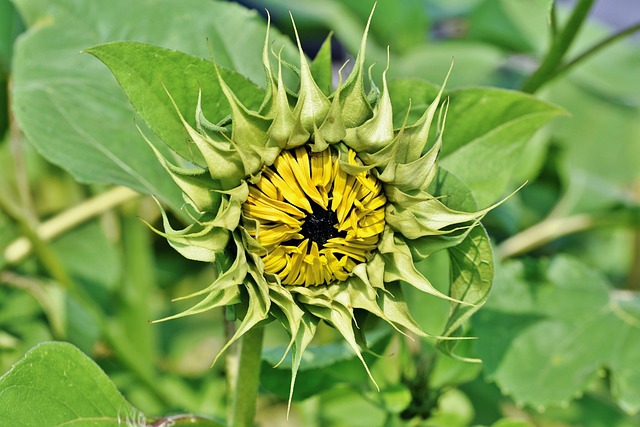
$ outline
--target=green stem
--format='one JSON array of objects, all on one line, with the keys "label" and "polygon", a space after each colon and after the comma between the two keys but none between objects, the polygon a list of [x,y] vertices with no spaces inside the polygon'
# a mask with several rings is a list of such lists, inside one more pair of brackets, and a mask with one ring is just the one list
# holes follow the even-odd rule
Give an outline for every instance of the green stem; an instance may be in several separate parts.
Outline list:
[{"label": "green stem", "polygon": [[4,257],[9,264],[16,264],[23,260],[35,248],[37,251],[37,243],[49,241],[63,233],[90,219],[103,213],[116,206],[140,196],[139,193],[125,187],[115,187],[68,210],[35,227],[25,227],[23,216],[18,213],[12,214],[13,209],[10,203],[2,203],[2,207],[23,226],[23,232],[27,233],[27,238],[19,238],[7,246],[4,253]]},{"label": "green stem", "polygon": [[522,92],[533,93],[549,81],[560,65],[562,60],[572,43],[588,14],[595,0],[579,0],[572,13],[564,29],[554,38],[546,55],[539,67],[524,83],[521,88]]},{"label": "green stem", "polygon": [[[44,267],[55,280],[70,290],[74,288],[74,284],[54,252],[44,241],[37,232],[36,228],[29,219],[28,215],[24,213],[22,209],[11,201],[16,199],[10,195],[8,190],[4,186],[0,185],[0,208],[16,222],[26,237],[19,239],[23,245],[28,246],[29,250],[33,249]],[[10,244],[4,255],[5,260],[10,263],[12,262],[9,251]]]},{"label": "green stem", "polygon": [[26,276],[22,276],[9,271],[0,271],[0,285],[7,285],[25,292],[30,295],[38,302],[49,322],[54,339],[58,340],[62,340],[66,339],[66,334],[65,327],[62,321],[62,316],[57,315],[57,309],[56,305],[47,289],[48,284],[41,280]]},{"label": "green stem", "polygon": [[553,218],[549,218],[507,239],[500,244],[497,249],[497,254],[500,259],[504,259],[528,252],[560,237],[570,234],[589,229],[596,225],[596,221],[594,217],[586,214],[578,214],[569,217]]},{"label": "green stem", "polygon": [[640,291],[640,228],[636,228],[633,234],[633,255],[631,268],[627,280],[627,289],[633,291]]},{"label": "green stem", "polygon": [[640,31],[640,22],[611,35],[586,50],[570,61],[559,67],[550,78],[550,80],[556,78],[562,74],[566,73],[569,70],[609,45],[638,31]]},{"label": "green stem", "polygon": [[[18,223],[26,237],[18,239],[8,246],[4,254],[6,260],[10,263],[17,263],[25,257],[33,250],[44,267],[53,279],[65,288],[89,313],[103,334],[107,342],[114,348],[118,348],[118,337],[114,335],[106,320],[101,309],[92,299],[85,290],[75,284],[54,252],[46,242],[80,224],[116,206],[139,196],[139,194],[125,187],[117,187],[78,205],[37,226],[30,223],[27,218],[15,204],[7,189],[0,185],[0,207]],[[124,363],[158,398],[164,404],[169,405],[172,401],[171,396],[164,392],[157,382],[138,366],[126,357],[121,357]],[[11,277],[3,274],[0,278],[4,280]],[[43,306],[45,312],[47,307]]]},{"label": "green stem", "polygon": [[240,342],[238,368],[235,385],[232,406],[232,415],[230,425],[232,427],[252,427],[254,423],[260,373],[262,347],[264,332],[264,327],[258,325],[245,333]]},{"label": "green stem", "polygon": [[551,36],[553,38],[557,37],[558,29],[557,6],[555,1],[553,1],[551,8],[549,20],[550,20],[550,24]]}]

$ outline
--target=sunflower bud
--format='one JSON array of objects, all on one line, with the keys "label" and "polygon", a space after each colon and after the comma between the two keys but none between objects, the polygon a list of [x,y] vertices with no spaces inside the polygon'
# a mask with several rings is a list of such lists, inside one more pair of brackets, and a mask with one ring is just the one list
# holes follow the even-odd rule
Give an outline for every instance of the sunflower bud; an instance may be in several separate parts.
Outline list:
[{"label": "sunflower bud", "polygon": [[291,392],[302,355],[321,321],[335,327],[367,368],[362,356],[363,344],[356,333],[354,310],[363,310],[386,321],[398,331],[426,335],[409,314],[398,283],[403,282],[426,293],[451,300],[436,289],[415,267],[411,248],[417,240],[433,238],[476,225],[487,210],[471,213],[453,211],[427,191],[436,173],[443,128],[435,141],[428,141],[430,128],[439,109],[443,124],[447,109],[441,107],[442,90],[416,123],[404,123],[397,130],[393,125],[393,109],[384,71],[382,89],[374,100],[367,97],[363,72],[368,24],[351,74],[327,97],[317,85],[298,40],[300,89],[293,96],[282,79],[282,60],[276,55],[272,62],[268,30],[262,55],[267,79],[267,94],[259,112],[245,108],[217,71],[217,78],[232,112],[230,122],[209,124],[198,105],[194,106],[198,125],[194,128],[181,118],[194,146],[205,160],[206,168],[186,170],[176,167],[156,151],[159,160],[184,193],[184,197],[198,217],[194,224],[181,231],[172,229],[165,217],[163,236],[186,258],[216,263],[223,256],[226,268],[210,286],[184,298],[201,297],[194,306],[170,319],[245,301],[246,309],[237,331],[225,348],[257,324],[272,318],[279,320],[290,335],[293,370]]}]

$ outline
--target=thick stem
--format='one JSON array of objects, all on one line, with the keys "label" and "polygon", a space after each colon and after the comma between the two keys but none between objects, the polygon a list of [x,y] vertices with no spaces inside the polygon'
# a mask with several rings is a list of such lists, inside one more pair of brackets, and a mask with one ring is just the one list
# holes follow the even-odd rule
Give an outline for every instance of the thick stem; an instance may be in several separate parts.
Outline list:
[{"label": "thick stem", "polygon": [[264,327],[256,326],[245,333],[240,342],[238,368],[232,405],[232,416],[229,425],[232,427],[252,427],[254,423],[260,373],[262,347],[264,332]]},{"label": "thick stem", "polygon": [[560,65],[566,53],[569,48],[587,16],[592,6],[594,0],[579,0],[578,4],[576,5],[570,18],[563,30],[554,39],[546,55],[538,69],[526,80],[522,86],[521,91],[529,93],[533,93],[549,81]]}]

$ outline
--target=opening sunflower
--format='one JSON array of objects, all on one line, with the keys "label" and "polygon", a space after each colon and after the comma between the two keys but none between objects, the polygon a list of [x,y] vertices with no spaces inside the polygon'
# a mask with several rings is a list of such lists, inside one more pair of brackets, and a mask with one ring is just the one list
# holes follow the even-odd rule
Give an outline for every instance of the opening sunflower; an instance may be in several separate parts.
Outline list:
[{"label": "opening sunflower", "polygon": [[300,46],[299,89],[292,95],[282,79],[282,61],[276,55],[277,73],[273,70],[268,30],[262,56],[267,79],[266,95],[259,112],[247,109],[226,84],[215,64],[218,81],[232,112],[230,122],[209,124],[198,105],[194,106],[197,126],[193,128],[175,108],[191,138],[192,150],[200,152],[206,165],[182,170],[155,151],[161,163],[179,185],[196,221],[184,230],[174,230],[164,214],[164,235],[178,252],[191,259],[216,263],[221,273],[209,287],[183,298],[201,297],[193,307],[170,318],[195,314],[218,307],[240,304],[243,315],[234,335],[222,351],[256,325],[276,318],[292,336],[287,351],[292,351],[292,392],[302,355],[315,334],[318,322],[326,322],[337,329],[369,372],[361,353],[367,347],[356,330],[355,309],[379,317],[399,331],[426,335],[410,315],[402,295],[401,283],[445,299],[453,299],[436,290],[414,265],[439,247],[430,242],[455,232],[458,239],[449,239],[449,246],[460,241],[488,210],[469,213],[450,210],[428,191],[437,171],[436,160],[441,147],[446,107],[440,109],[437,139],[429,141],[430,129],[440,105],[442,90],[415,123],[394,128],[392,106],[384,71],[382,89],[374,99],[366,94],[364,77],[367,25],[352,72],[331,94],[325,94],[318,86]]},{"label": "opening sunflower", "polygon": [[[307,146],[281,152],[272,166],[264,166],[260,180],[249,188],[249,195],[243,206],[246,227],[251,235],[265,250],[262,255],[265,272],[277,275],[283,285],[302,285],[306,286],[325,285],[333,282],[346,280],[356,265],[367,261],[378,242],[380,233],[384,230],[384,208],[386,200],[380,182],[366,170],[354,175],[347,174],[340,166],[334,148],[329,148],[314,154]],[[353,150],[348,150],[348,164],[360,165]],[[254,228],[248,225],[252,219],[258,225]]]}]

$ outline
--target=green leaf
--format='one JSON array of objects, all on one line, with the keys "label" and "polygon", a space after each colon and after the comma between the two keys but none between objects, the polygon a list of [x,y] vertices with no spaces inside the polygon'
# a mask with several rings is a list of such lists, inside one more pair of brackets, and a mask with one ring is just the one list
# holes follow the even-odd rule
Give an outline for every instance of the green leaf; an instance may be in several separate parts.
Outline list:
[{"label": "green leaf", "polygon": [[310,70],[315,81],[318,86],[323,92],[327,96],[333,92],[332,80],[333,78],[333,68],[331,46],[332,48],[332,33],[325,40],[310,66]]},{"label": "green leaf", "polygon": [[[429,28],[429,22],[424,4],[421,0],[407,0],[400,2],[393,0],[369,0],[353,2],[345,1],[341,2],[348,8],[356,12],[362,22],[366,22],[374,5],[376,9],[371,24],[371,38],[381,46],[390,45],[394,51],[405,52],[424,43],[425,37],[425,28]],[[312,0],[308,3],[317,3]],[[335,28],[336,33],[339,28]]]},{"label": "green leaf", "polygon": [[[586,212],[606,208],[623,200],[629,200],[628,189],[638,179],[640,167],[640,110],[637,101],[627,102],[632,100],[633,92],[629,91],[630,98],[625,101],[613,98],[594,87],[586,86],[584,81],[559,81],[558,84],[551,84],[546,97],[564,107],[571,114],[571,118],[551,125],[555,142],[563,149],[558,168],[567,192],[565,204],[568,212]],[[609,147],[605,141],[615,141],[615,150]],[[608,78],[612,80],[621,79],[616,74],[611,74]]]},{"label": "green leaf", "polygon": [[[205,116],[211,123],[218,123],[231,113],[231,108],[226,100],[214,69],[214,65],[209,61],[180,52],[137,42],[115,42],[86,49],[87,52],[95,56],[109,67],[138,113],[149,127],[171,148],[185,158],[193,160],[194,153],[200,152],[186,143],[190,138],[172,103],[171,98],[175,101],[182,115],[192,127],[196,128],[196,109],[199,91],[202,93],[202,109]],[[245,106],[256,111],[260,106],[264,97],[264,91],[245,77],[232,71],[219,67],[223,79]]]},{"label": "green leaf", "polygon": [[479,206],[483,207],[496,200],[507,188],[520,158],[522,149],[535,132],[553,118],[565,114],[562,109],[525,94],[506,90],[470,88],[449,92],[450,102],[444,133],[441,166],[453,173],[470,187]]},{"label": "green leaf", "polygon": [[[542,51],[547,45],[547,38],[550,12],[552,0],[539,0],[524,2],[514,2],[507,0],[484,0],[474,9],[469,18],[469,38],[489,43],[494,46],[499,46],[507,51],[524,52],[530,53]],[[543,3],[547,3],[546,8]]]},{"label": "green leaf", "polygon": [[466,395],[457,389],[452,388],[443,392],[438,398],[437,407],[433,410],[433,414],[429,418],[428,426],[439,427],[464,427],[468,426],[473,417],[473,407],[472,403]]},{"label": "green leaf", "polygon": [[0,0],[0,140],[7,130],[9,114],[8,104],[9,100],[8,91],[8,83],[10,71],[10,65],[14,42],[17,36],[23,27],[17,14],[14,7],[9,0]]},{"label": "green leaf", "polygon": [[517,261],[507,263],[500,268],[488,306],[474,317],[474,330],[478,336],[477,352],[485,362],[486,375],[497,383],[504,393],[509,394],[519,403],[541,408],[566,402],[585,391],[603,367],[609,368],[612,393],[620,406],[629,413],[640,411],[640,393],[635,385],[640,381],[640,366],[637,362],[637,356],[640,352],[640,296],[631,292],[614,290],[597,274],[578,261],[563,255],[547,262],[528,263]]},{"label": "green leaf", "polygon": [[[38,285],[26,290],[8,288],[7,283],[3,283],[0,289],[0,372],[6,372],[16,362],[33,346],[40,342],[52,339],[51,329],[42,317],[43,312],[50,318],[50,306],[54,303],[45,297],[51,296],[43,293]],[[45,307],[45,303],[50,305]]]},{"label": "green leaf", "polygon": [[[135,40],[182,51],[203,58],[210,58],[207,38],[219,65],[230,67],[260,84],[264,84],[261,56],[266,26],[257,14],[232,3],[191,0],[176,2],[169,0],[115,0],[107,4],[73,0],[48,1],[44,0],[15,0],[15,4],[29,29],[16,43],[13,60],[13,108],[17,121],[28,139],[45,158],[71,172],[75,178],[84,182],[114,183],[126,185],[142,192],[151,193],[179,208],[183,203],[178,189],[159,163],[151,149],[141,138],[134,124],[135,113],[107,68],[90,56],[78,53],[87,47],[116,40]],[[275,36],[275,49],[285,45],[283,56],[287,59],[296,57],[296,49],[284,38]],[[237,28],[242,28],[242,37],[237,36]]]},{"label": "green leaf", "polygon": [[511,419],[503,419],[494,423],[491,427],[533,427],[535,426],[527,421]]},{"label": "green leaf", "polygon": [[61,236],[52,243],[52,248],[56,253],[68,273],[77,281],[81,282],[93,295],[106,302],[109,292],[114,289],[121,274],[122,267],[118,252],[105,233],[98,221],[91,221],[85,224],[81,225]]},{"label": "green leaf", "polygon": [[[402,56],[392,58],[388,77],[393,78],[420,78],[431,82],[440,85],[447,74],[451,64],[454,63],[454,68],[448,80],[448,87],[452,88],[464,86],[495,85],[500,83],[500,69],[506,60],[506,54],[497,47],[483,43],[469,41],[451,40],[446,40],[436,43],[424,44],[413,49]],[[380,62],[386,59],[380,58]]]},{"label": "green leaf", "polygon": [[[492,286],[493,276],[493,259],[491,246],[485,229],[480,224],[471,230],[464,240],[458,245],[448,249],[451,262],[451,275],[450,296],[457,300],[465,302],[472,305],[464,305],[457,303],[452,303],[451,309],[443,335],[448,336],[453,335],[471,315],[480,309],[487,299]],[[439,346],[451,355],[456,341],[441,341]]]},{"label": "green leaf", "polygon": [[[302,361],[298,372],[297,379],[293,394],[293,401],[301,400],[332,388],[340,383],[361,384],[369,381],[366,371],[362,367],[362,363],[356,356],[353,350],[344,339],[335,344],[315,345],[308,346],[302,356]],[[263,351],[263,361],[261,371],[261,384],[270,391],[285,399],[289,397],[291,368],[291,360],[288,356],[281,364],[274,368],[280,361],[286,348],[282,346]],[[391,336],[387,331],[376,330],[367,335],[367,344],[371,351],[363,354],[366,364],[371,365],[376,359],[375,354],[381,354],[389,343]]]},{"label": "green leaf", "polygon": [[34,426],[32,427],[70,425],[121,426],[123,422],[138,420],[141,414],[126,401],[99,367],[76,348],[68,343],[42,343],[30,351],[7,373],[0,380],[0,417],[6,425]]}]

